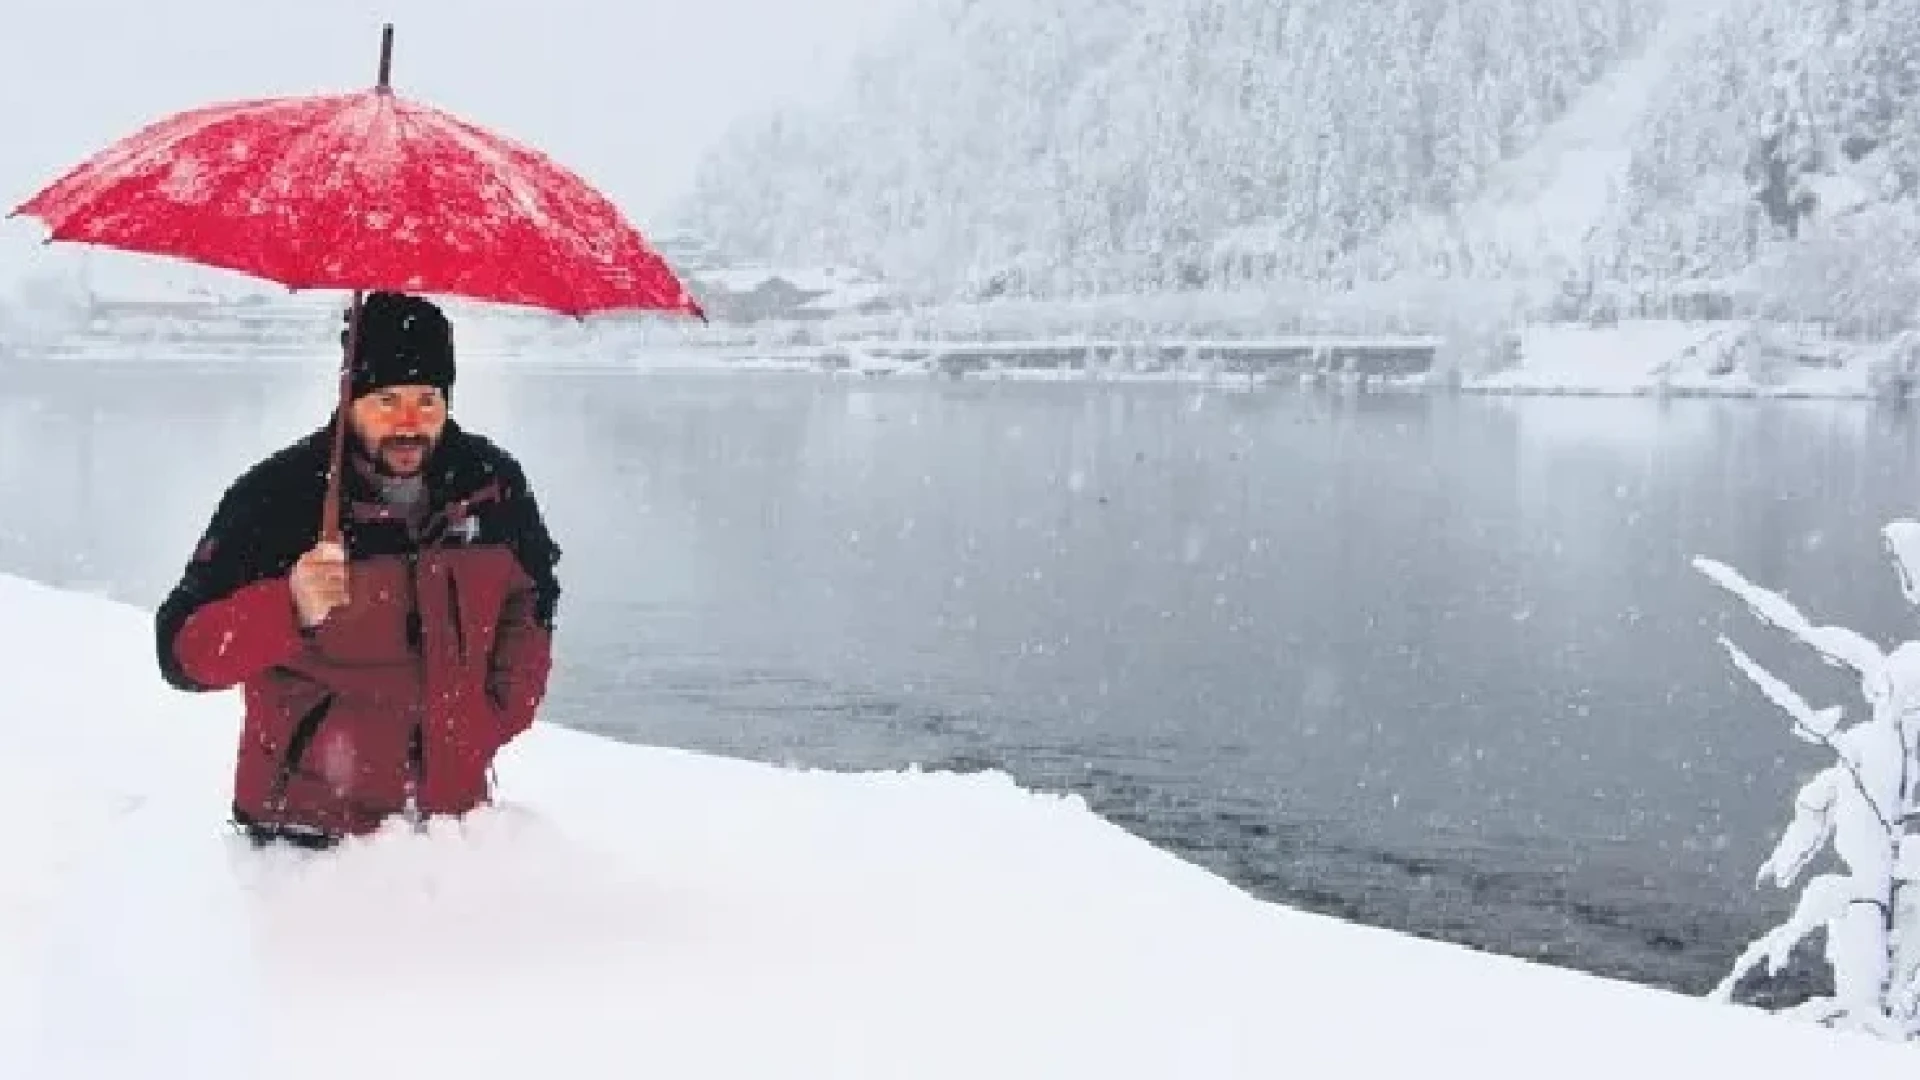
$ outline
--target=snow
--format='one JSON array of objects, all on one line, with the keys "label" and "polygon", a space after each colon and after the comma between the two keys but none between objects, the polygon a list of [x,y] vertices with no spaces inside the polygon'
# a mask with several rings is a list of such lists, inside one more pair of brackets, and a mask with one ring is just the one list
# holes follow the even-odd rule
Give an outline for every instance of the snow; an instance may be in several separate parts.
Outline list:
[{"label": "snow", "polygon": [[1789,328],[1742,321],[1696,321],[1648,319],[1597,327],[1580,324],[1529,324],[1512,335],[1515,355],[1511,365],[1464,379],[1465,388],[1479,392],[1579,394],[1617,396],[1661,394],[1793,397],[1867,398],[1882,393],[1880,371],[1896,359],[1892,343],[1873,344],[1812,340]]},{"label": "snow", "polygon": [[193,697],[164,690],[153,671],[147,612],[0,576],[0,814],[9,820],[0,895],[0,1076],[374,1077],[695,1076],[1135,1077],[1430,1076],[1608,1078],[1624,1075],[1786,1077],[1910,1067],[1911,1050],[1760,1013],[1370,929],[1263,903],[1103,822],[1077,800],[1023,792],[1002,775],[815,773],[633,745],[540,724],[502,758],[503,806],[445,830],[391,833],[323,857],[247,854],[220,830],[238,705],[234,695]]}]

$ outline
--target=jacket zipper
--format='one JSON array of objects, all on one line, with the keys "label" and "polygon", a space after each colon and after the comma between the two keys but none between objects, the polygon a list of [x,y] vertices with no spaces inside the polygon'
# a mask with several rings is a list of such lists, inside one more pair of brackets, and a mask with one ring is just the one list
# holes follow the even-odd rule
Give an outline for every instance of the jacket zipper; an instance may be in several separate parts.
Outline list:
[{"label": "jacket zipper", "polygon": [[409,647],[414,653],[418,674],[413,726],[408,734],[407,817],[417,824],[420,819],[417,802],[419,789],[425,774],[424,726],[431,699],[428,683],[430,666],[427,662],[424,623],[419,604],[420,590],[418,580],[419,554],[416,550],[406,556],[406,579],[408,591],[408,613],[406,617],[406,633]]},{"label": "jacket zipper", "polygon": [[466,647],[457,580],[451,570],[446,570],[447,594],[449,606],[449,618],[458,655],[463,662],[466,657]]}]

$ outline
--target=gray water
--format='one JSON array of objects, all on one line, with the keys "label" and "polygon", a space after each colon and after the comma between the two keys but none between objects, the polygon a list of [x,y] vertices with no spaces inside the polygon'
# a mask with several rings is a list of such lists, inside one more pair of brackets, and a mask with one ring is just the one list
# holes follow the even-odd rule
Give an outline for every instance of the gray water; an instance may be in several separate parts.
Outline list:
[{"label": "gray water", "polygon": [[[1715,638],[1725,631],[1821,704],[1857,702],[1845,680],[1767,630],[1687,565],[1696,553],[1723,559],[1828,619],[1891,641],[1911,623],[1876,531],[1887,519],[1917,515],[1915,424],[1908,414],[1865,404],[1520,399],[1211,392],[1178,387],[838,381],[799,375],[663,375],[559,370],[466,372],[454,412],[507,444],[526,464],[565,552],[559,659],[546,719],[631,740],[828,768],[1003,769],[1034,789],[1080,793],[1104,817],[1262,897],[1483,948],[1698,993],[1717,980],[1747,939],[1790,910],[1790,896],[1752,883],[1798,786],[1821,762],[1732,670]],[[225,482],[250,461],[314,425],[330,384],[325,371],[167,370],[107,364],[0,374],[0,568],[152,605],[166,591]]]}]

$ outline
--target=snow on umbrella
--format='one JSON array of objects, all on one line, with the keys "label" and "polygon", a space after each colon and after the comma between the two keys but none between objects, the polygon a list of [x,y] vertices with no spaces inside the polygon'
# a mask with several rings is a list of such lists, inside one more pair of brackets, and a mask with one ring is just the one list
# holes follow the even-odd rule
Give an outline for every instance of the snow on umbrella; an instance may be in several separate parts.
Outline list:
[{"label": "snow on umbrella", "polygon": [[[347,348],[341,366],[341,402],[349,398],[346,356],[352,353],[364,291],[386,290],[444,295],[537,308],[575,317],[610,311],[657,311],[705,317],[685,286],[613,204],[574,173],[527,146],[394,92],[390,85],[392,28],[383,30],[378,84],[365,91],[232,102],[190,110],[156,122],[99,152],[26,201],[10,215],[36,218],[51,230],[48,241],[68,241],[176,258],[251,275],[295,289],[352,289]],[[345,424],[336,433],[323,537],[338,541],[338,481]]]}]

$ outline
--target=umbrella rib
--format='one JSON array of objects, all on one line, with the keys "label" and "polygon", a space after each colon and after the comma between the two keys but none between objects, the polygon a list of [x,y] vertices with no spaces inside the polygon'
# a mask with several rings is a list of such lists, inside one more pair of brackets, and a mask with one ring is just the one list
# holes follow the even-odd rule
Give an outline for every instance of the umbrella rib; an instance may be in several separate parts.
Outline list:
[{"label": "umbrella rib", "polygon": [[[564,220],[568,240],[578,250],[585,250],[584,236],[571,227],[575,215],[556,216],[552,213],[551,194],[534,186],[529,189],[511,170],[519,166],[514,155],[525,155],[538,165],[579,179],[557,162],[535,149],[505,138],[492,138],[469,123],[448,114],[440,114],[438,119],[456,139],[479,161],[486,161],[503,188],[509,190],[518,183],[525,198],[538,202],[541,215],[558,228]],[[532,260],[546,281],[557,287],[556,296],[580,296],[579,282],[572,281],[558,273],[549,260]],[[557,310],[580,319],[588,307],[577,300]],[[594,283],[601,290],[606,286],[603,281]]]},{"label": "umbrella rib", "polygon": [[[302,175],[317,157],[325,159],[321,179],[343,181],[337,185],[343,189],[351,188],[357,200],[367,192],[355,166],[359,156],[341,153],[341,148],[354,148],[351,135],[343,133],[338,121],[343,117],[332,113],[328,123],[313,125],[299,135],[295,144],[282,158],[281,167],[298,166],[291,175]],[[283,283],[292,291],[319,288],[352,288],[341,284],[341,272],[326,270],[327,256],[338,257],[357,215],[364,209],[354,204],[348,212],[322,225],[318,244],[307,248],[320,254],[306,258],[305,274],[286,273]],[[360,129],[362,146],[373,121],[369,117]],[[320,143],[318,155],[311,151],[315,143]],[[291,152],[295,148],[302,152],[298,158]]]},{"label": "umbrella rib", "polygon": [[[350,156],[336,152],[340,146],[353,146],[343,134],[331,156],[336,176],[344,176],[352,188],[352,208],[348,215],[343,215],[332,223],[329,250],[337,255],[342,245],[342,238],[347,235],[354,222],[353,215],[358,215],[361,221],[365,220],[366,209],[364,202],[370,190],[361,171],[362,159],[358,152]],[[390,100],[376,95],[371,102],[371,107],[359,128],[359,143],[355,150],[363,149],[370,140],[369,135],[382,108],[388,107]],[[337,123],[329,127],[338,130]]]},{"label": "umbrella rib", "polygon": [[150,168],[168,161],[179,145],[225,120],[224,116],[209,114],[177,118],[174,123],[155,126],[180,129],[165,131],[165,138],[153,144],[126,146],[120,152],[109,151],[94,163],[94,167],[103,168],[109,173],[104,184],[99,183],[100,177],[94,176],[90,182],[86,175],[77,173],[71,178],[76,189],[85,192],[86,199],[75,199],[76,190],[62,191],[58,202],[72,201],[74,205],[47,223],[55,234],[65,227],[78,208],[108,202],[131,186],[146,180]]},{"label": "umbrella rib", "polygon": [[[426,137],[430,137],[432,131],[421,124],[419,109],[400,108],[397,104],[394,108],[394,118],[402,136],[399,141],[403,153],[413,147],[426,144]],[[410,175],[413,170],[404,170],[402,175]],[[415,142],[415,136],[421,136],[420,140]]]}]

